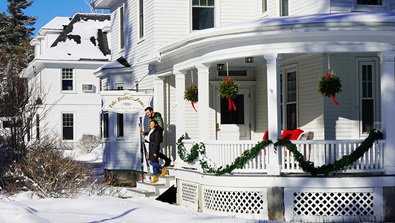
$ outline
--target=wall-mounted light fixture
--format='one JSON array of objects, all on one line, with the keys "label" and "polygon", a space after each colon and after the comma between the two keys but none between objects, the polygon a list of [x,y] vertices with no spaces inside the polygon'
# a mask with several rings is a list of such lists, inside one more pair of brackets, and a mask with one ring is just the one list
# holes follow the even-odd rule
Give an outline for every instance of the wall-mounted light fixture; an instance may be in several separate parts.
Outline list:
[{"label": "wall-mounted light fixture", "polygon": [[245,63],[254,63],[254,57],[246,57],[245,59]]},{"label": "wall-mounted light fixture", "polygon": [[217,70],[219,71],[223,71],[225,68],[225,64],[217,64]]}]

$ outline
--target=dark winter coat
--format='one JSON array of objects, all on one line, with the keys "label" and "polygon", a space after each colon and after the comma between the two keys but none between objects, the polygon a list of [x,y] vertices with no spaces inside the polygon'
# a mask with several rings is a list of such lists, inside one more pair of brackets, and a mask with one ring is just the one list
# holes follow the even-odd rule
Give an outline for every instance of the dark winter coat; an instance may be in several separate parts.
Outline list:
[{"label": "dark winter coat", "polygon": [[[149,117],[148,124],[151,120],[155,120],[157,123],[159,128],[160,127],[162,130],[163,132],[164,128],[163,119],[160,113],[158,112],[154,112],[154,116],[153,117]],[[145,131],[144,130],[144,135],[147,135],[149,131],[149,130]]]},{"label": "dark winter coat", "polygon": [[[160,144],[163,140],[163,136],[162,131],[163,131],[160,127],[156,126],[154,129],[154,130],[149,136],[149,160],[153,161],[154,162],[158,162],[158,157],[160,148]],[[157,154],[156,158],[155,156],[154,158],[154,154]]]}]

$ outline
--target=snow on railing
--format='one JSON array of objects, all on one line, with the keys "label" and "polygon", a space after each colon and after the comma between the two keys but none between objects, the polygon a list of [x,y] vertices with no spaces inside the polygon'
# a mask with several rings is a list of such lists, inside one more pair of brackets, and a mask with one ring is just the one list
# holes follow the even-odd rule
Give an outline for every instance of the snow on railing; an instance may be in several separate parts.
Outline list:
[{"label": "snow on railing", "polygon": [[[296,145],[298,150],[304,157],[304,159],[313,162],[316,167],[323,165],[333,164],[335,160],[342,158],[343,156],[351,154],[360,145],[363,140],[294,140],[291,142]],[[239,141],[207,141],[203,142],[205,146],[205,157],[213,164],[217,167],[229,165],[238,157],[242,155],[244,151],[249,150],[255,146],[258,142],[249,140],[241,140]],[[380,140],[359,159],[351,165],[345,168],[344,172],[384,172],[383,153],[385,140]],[[266,173],[269,162],[269,151],[262,150],[257,157],[248,161],[242,169],[236,169],[231,173]],[[302,173],[303,171],[293,157],[291,152],[284,148],[277,148],[277,154],[280,158],[281,173]],[[189,164],[179,161],[177,166],[194,169],[202,171],[200,165],[199,161]],[[194,143],[190,140],[183,140],[184,144],[186,148],[191,148]]]}]

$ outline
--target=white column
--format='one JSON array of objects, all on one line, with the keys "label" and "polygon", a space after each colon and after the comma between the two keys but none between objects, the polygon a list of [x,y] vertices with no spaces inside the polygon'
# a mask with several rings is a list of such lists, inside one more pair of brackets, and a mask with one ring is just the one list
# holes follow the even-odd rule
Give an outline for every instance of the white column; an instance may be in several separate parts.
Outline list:
[{"label": "white column", "polygon": [[209,118],[209,66],[201,64],[200,64],[196,66],[196,67],[198,71],[198,98],[199,108],[198,112],[199,126],[199,141],[204,141],[209,139]]},{"label": "white column", "polygon": [[[164,97],[164,79],[156,76],[154,76],[154,101],[153,105],[154,111],[159,112],[164,116]],[[164,124],[166,124],[165,122]],[[165,127],[166,129],[166,126]]]},{"label": "white column", "polygon": [[383,52],[379,53],[380,60],[381,66],[381,114],[382,130],[386,141],[384,149],[384,166],[386,174],[395,174],[395,157],[393,153],[395,150],[395,137],[392,136],[395,132],[395,80],[394,76],[395,72],[394,63],[395,52],[391,51],[389,52]]},{"label": "white column", "polygon": [[178,140],[183,134],[185,137],[185,104],[184,100],[185,82],[185,74],[180,72],[176,72],[178,73],[174,73],[175,75],[176,98],[176,140]]},{"label": "white column", "polygon": [[[280,89],[280,65],[279,61],[281,58],[276,54],[265,54],[264,57],[267,62],[267,91],[268,107],[268,133],[269,131],[268,139],[272,140],[274,144],[280,136],[281,128],[281,120],[280,113],[281,115],[280,104],[280,98],[281,94]],[[268,175],[280,175],[280,171],[279,156],[280,152],[275,153],[274,147],[275,146],[271,145],[268,152],[269,158]]]}]

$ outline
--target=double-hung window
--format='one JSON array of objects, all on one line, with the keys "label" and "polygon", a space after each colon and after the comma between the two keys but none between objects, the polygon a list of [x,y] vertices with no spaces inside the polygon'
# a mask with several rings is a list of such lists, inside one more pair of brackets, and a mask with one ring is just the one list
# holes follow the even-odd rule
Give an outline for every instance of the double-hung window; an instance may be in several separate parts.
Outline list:
[{"label": "double-hung window", "polygon": [[214,0],[192,0],[192,30],[201,30],[214,27],[214,8],[215,10],[214,4]]},{"label": "double-hung window", "polygon": [[139,8],[138,17],[139,15],[138,19],[139,23],[138,22],[139,26],[139,37],[140,39],[144,38],[144,3],[143,5],[144,1],[145,0],[139,0],[139,5],[138,10]]},{"label": "double-hung window", "polygon": [[103,130],[102,131],[102,137],[105,138],[109,138],[109,113],[107,112],[103,112],[102,115],[102,123],[103,127],[102,125]]},{"label": "double-hung window", "polygon": [[289,1],[287,0],[280,0],[280,16],[288,16],[289,14]]},{"label": "double-hung window", "polygon": [[63,113],[62,116],[62,120],[63,136],[63,140],[73,140],[74,138],[74,114],[72,113]]},{"label": "double-hung window", "polygon": [[298,123],[298,116],[297,112],[298,108],[297,95],[297,77],[296,68],[288,69],[283,70],[283,75],[281,75],[280,80],[281,104],[281,121],[283,129],[293,130],[297,129]]},{"label": "double-hung window", "polygon": [[62,69],[62,91],[73,91],[73,69]]},{"label": "double-hung window", "polygon": [[117,137],[120,138],[124,137],[124,115],[121,113],[117,113]]},{"label": "double-hung window", "polygon": [[383,5],[383,0],[357,0],[357,4],[360,5]]},{"label": "double-hung window", "polygon": [[124,18],[124,5],[121,5],[119,8],[119,39],[119,43],[120,49],[124,49],[125,45],[125,41]]},{"label": "double-hung window", "polygon": [[376,123],[378,123],[377,98],[378,92],[376,84],[377,84],[376,78],[377,74],[376,66],[377,62],[374,58],[370,59],[362,59],[358,60],[359,89],[360,116],[360,130],[362,134],[368,134],[371,129],[377,128]]}]

